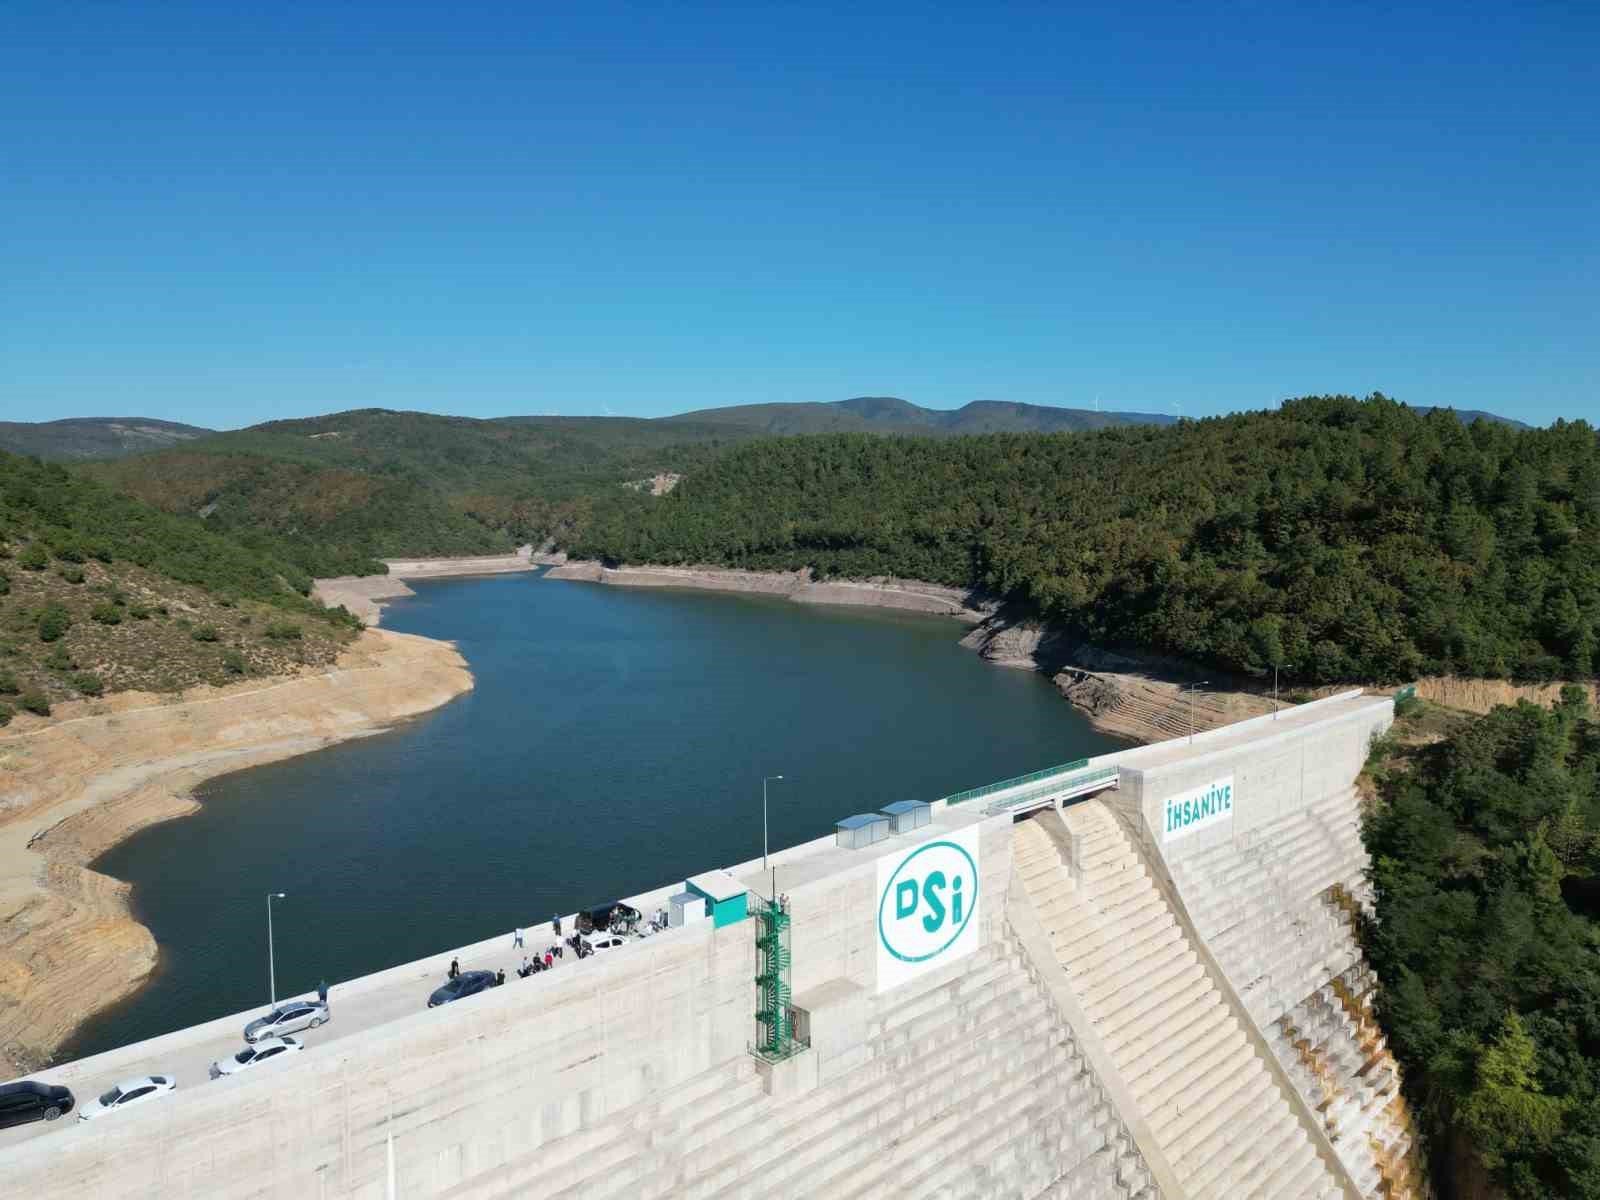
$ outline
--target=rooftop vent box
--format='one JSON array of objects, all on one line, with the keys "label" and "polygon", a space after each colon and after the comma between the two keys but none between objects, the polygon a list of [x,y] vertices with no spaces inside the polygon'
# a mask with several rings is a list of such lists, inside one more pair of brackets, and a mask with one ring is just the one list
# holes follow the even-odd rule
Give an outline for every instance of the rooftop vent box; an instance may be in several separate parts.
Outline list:
[{"label": "rooftop vent box", "polygon": [[891,832],[895,835],[906,833],[928,824],[931,819],[931,806],[925,801],[907,800],[886,805],[880,812],[889,818]]},{"label": "rooftop vent box", "polygon": [[890,836],[890,818],[879,813],[853,815],[836,822],[836,845],[841,848],[858,849],[867,847]]}]

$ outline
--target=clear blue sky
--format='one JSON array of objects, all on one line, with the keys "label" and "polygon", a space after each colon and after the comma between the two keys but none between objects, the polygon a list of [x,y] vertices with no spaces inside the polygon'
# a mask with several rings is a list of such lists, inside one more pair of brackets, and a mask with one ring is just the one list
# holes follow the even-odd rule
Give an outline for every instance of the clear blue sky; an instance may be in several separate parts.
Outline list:
[{"label": "clear blue sky", "polygon": [[1308,392],[1381,390],[1410,403],[1485,408],[1539,422],[1600,411],[1600,4],[1572,3],[1007,5],[363,4],[23,3],[0,16],[0,417],[145,414],[223,427],[371,404],[478,415],[549,412],[653,415],[730,403],[893,394],[941,408],[984,398],[1204,415]]}]

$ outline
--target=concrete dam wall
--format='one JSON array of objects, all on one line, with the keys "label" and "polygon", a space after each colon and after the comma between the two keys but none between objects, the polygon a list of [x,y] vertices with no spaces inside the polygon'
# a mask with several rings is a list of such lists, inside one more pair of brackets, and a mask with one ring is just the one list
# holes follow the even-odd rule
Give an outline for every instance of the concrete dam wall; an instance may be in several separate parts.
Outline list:
[{"label": "concrete dam wall", "polygon": [[[1363,1004],[1368,983],[1348,922],[1365,899],[1352,784],[1371,737],[1393,714],[1388,702],[1350,695],[1177,742],[1126,751],[1092,762],[1094,793],[1083,795],[1083,770],[1054,782],[1032,778],[906,817],[927,822],[856,849],[827,838],[717,873],[704,918],[435,1010],[423,1010],[417,981],[439,979],[446,956],[337,986],[331,997],[335,1019],[284,1064],[209,1083],[190,1072],[169,1097],[123,1114],[0,1144],[0,1176],[14,1194],[319,1198],[692,1196],[1357,1197],[1422,1193],[1394,1072]],[[115,1080],[232,1049],[250,1012],[42,1073],[87,1099]],[[759,945],[774,874],[786,931],[784,1013],[802,1040],[762,1055],[771,946]],[[683,887],[676,884],[630,901],[649,913]]]}]

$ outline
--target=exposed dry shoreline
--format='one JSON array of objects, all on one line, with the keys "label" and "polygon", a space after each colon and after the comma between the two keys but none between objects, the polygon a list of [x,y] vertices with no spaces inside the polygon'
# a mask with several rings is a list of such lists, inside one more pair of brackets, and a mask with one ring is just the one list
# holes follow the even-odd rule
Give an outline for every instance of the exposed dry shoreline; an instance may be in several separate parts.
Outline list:
[{"label": "exposed dry shoreline", "polygon": [[1272,711],[1272,697],[1247,687],[1212,687],[1194,698],[1192,710],[1183,685],[1201,678],[1182,664],[1112,654],[1071,642],[1052,629],[977,591],[890,577],[816,581],[809,571],[765,572],[712,567],[605,566],[596,562],[574,562],[551,568],[545,579],[595,582],[613,586],[689,588],[780,596],[799,603],[862,605],[948,615],[974,627],[960,642],[993,664],[1047,673],[1061,693],[1101,731],[1138,742],[1156,741],[1189,732],[1191,720],[1198,731]]},{"label": "exposed dry shoreline", "polygon": [[0,738],[0,1078],[41,1067],[84,1019],[136,990],[156,964],[155,939],[129,913],[129,886],[84,866],[135,830],[194,811],[193,787],[206,779],[372,733],[445,703],[473,686],[466,663],[451,642],[368,629],[344,652],[332,670],[189,691],[175,698],[134,692],[58,707],[59,720]]},{"label": "exposed dry shoreline", "polygon": [[380,623],[382,601],[415,594],[404,580],[499,574],[529,571],[541,566],[565,563],[565,555],[535,554],[530,546],[523,546],[513,554],[454,558],[383,560],[389,571],[387,575],[347,576],[315,580],[312,596],[329,607],[343,605],[370,627]]}]

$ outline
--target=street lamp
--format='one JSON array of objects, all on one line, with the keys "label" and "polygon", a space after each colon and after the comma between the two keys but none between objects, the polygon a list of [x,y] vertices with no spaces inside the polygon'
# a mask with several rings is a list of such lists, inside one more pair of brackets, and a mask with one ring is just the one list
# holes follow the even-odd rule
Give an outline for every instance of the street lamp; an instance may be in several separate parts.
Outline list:
[{"label": "street lamp", "polygon": [[768,790],[767,786],[770,781],[781,781],[785,778],[781,774],[763,778],[763,870],[767,870],[768,862]]},{"label": "street lamp", "polygon": [[1195,728],[1195,693],[1198,688],[1208,685],[1209,681],[1201,681],[1186,686],[1185,690],[1188,692],[1190,701],[1190,722],[1189,741],[1192,745]]},{"label": "street lamp", "polygon": [[272,912],[272,901],[276,899],[281,900],[287,895],[281,892],[267,894],[266,900],[267,912],[267,926],[269,949],[269,989],[271,1004],[275,1007],[276,1003],[275,988],[275,959],[273,943]]}]

